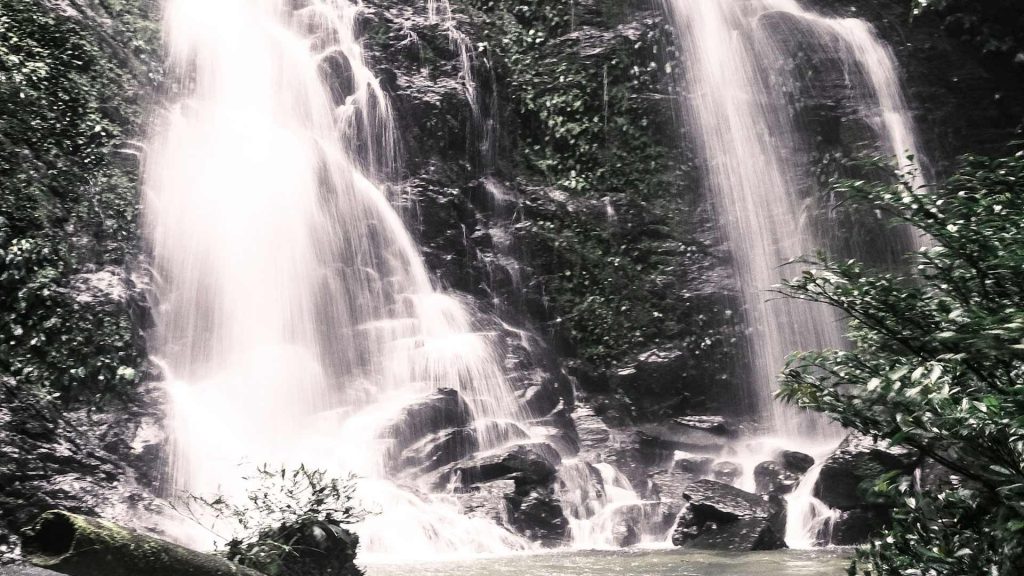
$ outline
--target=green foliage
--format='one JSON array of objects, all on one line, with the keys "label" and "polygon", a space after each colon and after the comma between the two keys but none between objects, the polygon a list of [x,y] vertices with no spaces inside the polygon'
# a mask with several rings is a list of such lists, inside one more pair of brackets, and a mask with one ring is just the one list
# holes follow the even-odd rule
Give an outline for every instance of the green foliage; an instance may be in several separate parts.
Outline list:
[{"label": "green foliage", "polygon": [[676,61],[671,30],[658,18],[649,18],[616,28],[611,34],[577,24],[573,3],[511,0],[472,0],[468,3],[485,12],[494,21],[478,48],[508,68],[510,102],[525,123],[525,160],[551,183],[568,190],[627,192],[651,197],[672,188],[672,182],[666,176],[679,161],[674,132],[666,143],[659,135],[656,124],[670,112],[671,100],[666,97],[666,73]]},{"label": "green foliage", "polygon": [[545,278],[545,289],[550,301],[562,315],[559,319],[583,358],[600,367],[620,362],[630,354],[683,338],[691,356],[713,363],[706,355],[725,348],[721,342],[730,335],[721,329],[720,310],[690,291],[688,282],[708,271],[708,253],[700,242],[675,240],[673,232],[682,227],[673,218],[683,219],[680,207],[667,203],[647,204],[616,196],[617,211],[614,222],[608,222],[604,204],[591,205],[589,211],[576,205],[535,212],[527,205],[527,218],[518,226],[527,251],[536,255],[530,260],[544,263],[545,270],[554,271]]},{"label": "green foliage", "polygon": [[191,508],[192,503],[210,512],[216,520],[227,521],[236,527],[235,533],[227,540],[224,549],[218,552],[236,563],[259,571],[271,576],[291,573],[290,568],[303,555],[302,540],[312,530],[329,531],[337,536],[344,534],[343,527],[363,520],[368,513],[354,501],[355,484],[353,476],[342,479],[329,477],[326,472],[302,467],[292,470],[284,468],[272,470],[266,466],[258,467],[256,476],[244,478],[250,485],[245,503],[237,504],[222,496],[210,499],[190,494],[185,514],[199,522],[202,514]]},{"label": "green foliage", "polygon": [[[696,169],[671,118],[675,105],[673,67],[677,59],[672,31],[658,14],[629,12],[620,1],[584,8],[571,2],[549,2],[541,0],[464,0],[483,21],[478,51],[494,68],[515,121],[505,128],[517,138],[517,173],[547,188],[551,196],[565,197],[566,206],[529,206],[519,228],[526,257],[543,278],[544,292],[561,330],[577,349],[578,356],[604,367],[661,344],[689,337],[688,350],[694,357],[715,346],[720,337],[693,336],[702,328],[717,335],[722,313],[694,300],[690,284],[708,264],[708,247],[691,235],[702,226],[695,217],[697,196]],[[607,211],[613,205],[616,214],[610,218]]]},{"label": "green foliage", "polygon": [[105,0],[100,6],[77,0],[60,9],[40,0],[0,0],[0,217],[0,370],[26,384],[46,388],[71,398],[122,390],[135,381],[135,369],[141,361],[134,325],[126,309],[101,308],[77,300],[71,288],[70,277],[106,266],[122,266],[135,243],[137,168],[133,159],[118,151],[128,147],[127,139],[137,134],[141,108],[138,96],[150,84],[145,71],[156,70],[155,53],[159,45],[154,19],[155,3],[145,0],[130,2]]},{"label": "green foliage", "polygon": [[1024,67],[1024,6],[1017,0],[912,0],[914,14],[933,13],[942,18],[946,31],[953,36],[976,46],[982,54],[1004,64],[1015,64],[1019,67]]},{"label": "green foliage", "polygon": [[827,350],[793,355],[783,375],[781,398],[827,413],[848,427],[918,449],[960,478],[939,488],[916,490],[907,479],[882,479],[878,488],[896,498],[895,524],[861,555],[861,564],[881,574],[960,575],[1017,574],[1024,561],[1024,252],[1024,152],[1001,160],[967,156],[960,172],[938,189],[856,181],[838,181],[834,189],[855,204],[887,212],[927,234],[930,245],[914,255],[915,274],[873,274],[857,261],[836,261],[823,256],[811,263],[817,267],[785,285],[792,297],[832,305],[848,315],[852,351]]}]

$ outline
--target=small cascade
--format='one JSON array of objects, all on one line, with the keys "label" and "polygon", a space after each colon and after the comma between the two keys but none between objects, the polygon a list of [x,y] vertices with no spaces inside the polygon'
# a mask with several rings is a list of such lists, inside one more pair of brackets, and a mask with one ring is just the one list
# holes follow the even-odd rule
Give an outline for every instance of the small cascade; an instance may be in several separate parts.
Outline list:
[{"label": "small cascade", "polygon": [[745,312],[752,386],[745,403],[756,406],[769,430],[790,438],[839,436],[823,418],[795,413],[794,409],[773,400],[776,377],[784,358],[792,351],[843,347],[843,321],[829,308],[773,297],[768,291],[783,276],[796,274],[796,269],[780,270],[779,266],[793,258],[811,254],[828,244],[816,228],[820,210],[806,160],[808,145],[787,99],[797,84],[793,63],[799,53],[816,52],[844,66],[847,81],[860,96],[854,106],[872,128],[882,151],[903,163],[906,155],[921,159],[892,55],[862,20],[827,18],[804,9],[794,0],[663,0],[676,27],[682,50],[684,109],[703,159],[708,191],[713,201],[722,236],[731,252]]},{"label": "small cascade", "polygon": [[571,547],[579,549],[614,549],[641,543],[647,534],[647,510],[650,504],[639,497],[626,477],[608,463],[592,463],[576,460],[564,462],[559,472],[558,495],[570,524]]},{"label": "small cascade", "polygon": [[787,505],[786,543],[792,549],[806,549],[829,544],[831,540],[831,529],[839,513],[815,497],[814,492],[824,462],[819,462],[807,472],[795,491],[786,496]]}]

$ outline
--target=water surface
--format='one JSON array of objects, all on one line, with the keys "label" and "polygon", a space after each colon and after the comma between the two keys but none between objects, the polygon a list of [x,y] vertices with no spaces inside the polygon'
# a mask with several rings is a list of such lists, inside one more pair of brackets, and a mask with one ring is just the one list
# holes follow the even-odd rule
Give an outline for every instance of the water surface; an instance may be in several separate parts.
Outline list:
[{"label": "water surface", "polygon": [[670,550],[570,551],[411,564],[371,564],[366,567],[367,576],[402,576],[414,573],[421,576],[688,576],[844,576],[849,562],[850,550],[822,549],[743,553],[713,553],[692,551]]}]

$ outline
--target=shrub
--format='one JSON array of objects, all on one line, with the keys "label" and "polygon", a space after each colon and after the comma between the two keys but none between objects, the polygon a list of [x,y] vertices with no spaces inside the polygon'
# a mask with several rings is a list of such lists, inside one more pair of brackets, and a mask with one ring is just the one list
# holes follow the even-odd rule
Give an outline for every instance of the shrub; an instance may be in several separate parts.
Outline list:
[{"label": "shrub", "polygon": [[848,316],[851,351],[827,350],[792,355],[782,377],[781,398],[828,414],[847,427],[918,449],[953,475],[952,481],[919,485],[907,478],[881,478],[877,488],[897,498],[893,525],[859,555],[859,568],[881,574],[919,575],[1018,574],[1024,565],[1024,225],[1024,152],[1003,159],[965,157],[957,174],[938,188],[839,180],[833,188],[852,203],[881,210],[927,234],[929,246],[913,254],[914,273],[872,273],[857,261],[840,261],[823,256],[811,261],[813,269],[784,285],[789,296],[836,307]]},{"label": "shrub", "polygon": [[[244,478],[250,483],[245,503],[238,503],[222,495],[211,498],[191,494],[186,500],[186,515],[202,524],[203,510],[208,511],[216,521],[226,521],[236,528],[219,553],[238,564],[255,569],[268,575],[329,574],[359,573],[352,565],[357,539],[343,527],[363,520],[368,513],[354,500],[355,483],[353,477],[341,478],[329,477],[326,472],[301,466],[296,469],[270,469],[265,465],[257,469],[256,476]],[[198,504],[198,512],[191,504]]]}]

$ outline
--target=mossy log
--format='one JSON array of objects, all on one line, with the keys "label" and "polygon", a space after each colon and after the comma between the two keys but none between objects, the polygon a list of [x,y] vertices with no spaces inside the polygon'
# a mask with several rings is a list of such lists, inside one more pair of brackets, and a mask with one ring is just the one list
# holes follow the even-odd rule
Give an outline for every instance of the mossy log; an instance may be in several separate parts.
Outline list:
[{"label": "mossy log", "polygon": [[28,561],[37,566],[73,576],[264,576],[257,571],[240,566],[220,557],[191,550],[160,539],[140,534],[108,521],[85,517],[61,511],[49,511],[40,516],[32,526],[23,531],[22,549]]}]

